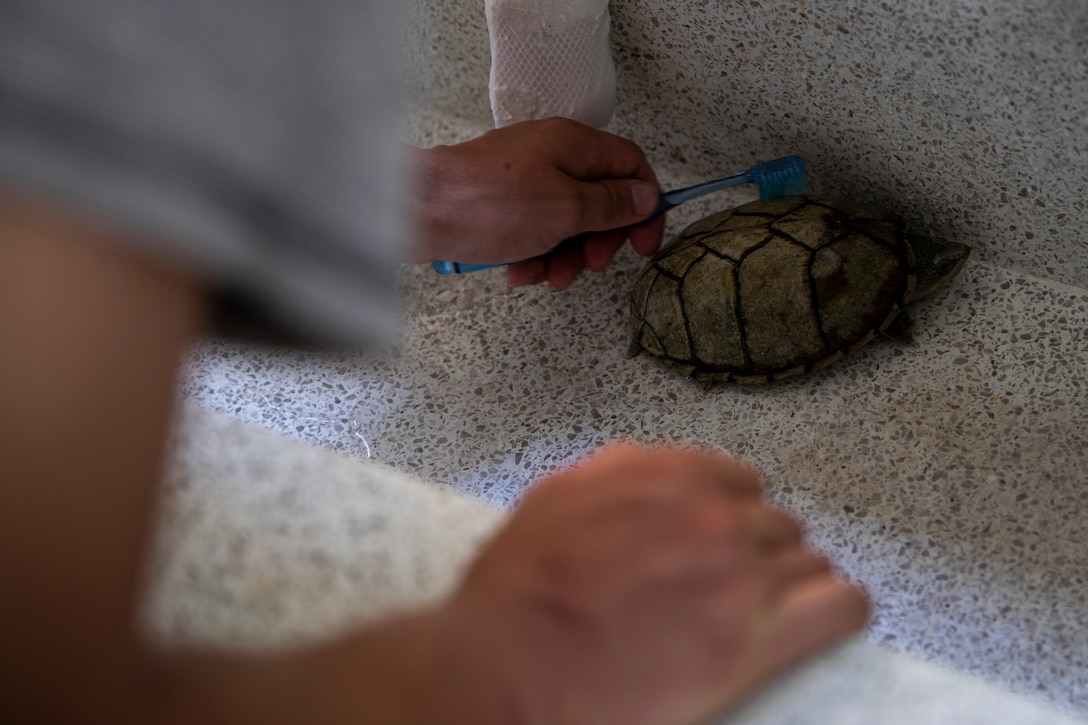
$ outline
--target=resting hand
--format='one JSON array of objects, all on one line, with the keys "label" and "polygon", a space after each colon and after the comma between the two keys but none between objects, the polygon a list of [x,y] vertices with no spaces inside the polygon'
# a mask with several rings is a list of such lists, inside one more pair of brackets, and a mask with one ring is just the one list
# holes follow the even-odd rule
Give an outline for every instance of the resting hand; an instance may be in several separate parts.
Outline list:
[{"label": "resting hand", "polygon": [[[555,118],[518,124],[489,132],[475,140],[452,146],[441,146],[417,152],[414,198],[419,225],[419,242],[409,255],[412,261],[426,262],[441,259],[473,263],[510,263],[508,279],[514,286],[547,281],[556,289],[566,289],[583,269],[604,270],[627,238],[641,255],[651,255],[660,245],[664,222],[662,218],[640,225],[655,208],[660,190],[655,175],[636,143],[565,119]],[[560,246],[561,242],[587,232],[584,238]]]},{"label": "resting hand", "polygon": [[785,666],[863,626],[868,611],[864,594],[834,578],[827,561],[803,544],[799,524],[763,500],[755,473],[728,459],[679,451],[614,446],[578,468],[547,481],[532,491],[510,522],[475,563],[452,607],[471,614],[479,624],[473,639],[494,657],[495,681],[521,722],[656,724],[694,722],[736,702]]}]

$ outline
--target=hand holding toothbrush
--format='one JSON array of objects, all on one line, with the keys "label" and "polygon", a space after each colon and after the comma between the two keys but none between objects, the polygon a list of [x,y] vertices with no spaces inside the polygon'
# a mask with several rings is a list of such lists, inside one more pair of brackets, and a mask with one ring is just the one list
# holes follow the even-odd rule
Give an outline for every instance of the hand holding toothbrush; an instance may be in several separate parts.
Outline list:
[{"label": "hand holding toothbrush", "polygon": [[[514,287],[548,281],[554,289],[566,289],[583,269],[604,270],[627,238],[638,253],[648,257],[660,247],[665,222],[662,217],[640,225],[657,207],[660,193],[658,182],[642,151],[631,141],[562,118],[518,124],[493,131],[469,142],[419,151],[413,200],[418,221],[418,242],[408,255],[408,261],[425,262],[448,258],[468,263],[509,263],[507,278]],[[563,241],[584,234],[576,241]]]}]

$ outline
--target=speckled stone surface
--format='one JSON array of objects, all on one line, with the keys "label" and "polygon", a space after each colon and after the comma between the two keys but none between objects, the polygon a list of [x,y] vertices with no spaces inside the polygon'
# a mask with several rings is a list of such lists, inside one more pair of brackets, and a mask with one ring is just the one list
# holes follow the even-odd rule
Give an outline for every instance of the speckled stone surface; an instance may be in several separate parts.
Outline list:
[{"label": "speckled stone surface", "polygon": [[311,644],[394,615],[429,607],[449,594],[483,540],[492,535],[505,518],[500,511],[435,487],[372,460],[364,464],[191,405],[182,406],[166,478],[144,619],[148,633],[160,644],[267,651]]},{"label": "speckled stone surface", "polygon": [[[149,634],[164,647],[193,645],[263,652],[304,648],[357,627],[430,605],[448,594],[479,546],[506,519],[499,511],[438,489],[374,461],[356,461],[189,404],[182,408],[161,506],[158,554],[151,568],[145,620]],[[855,638],[785,674],[725,721],[732,725],[800,725],[810,722],[959,725],[1071,725],[1082,720],[974,679]]]},{"label": "speckled stone surface", "polygon": [[[405,339],[389,354],[304,353],[211,340],[194,348],[187,361],[182,392],[204,406],[358,458],[368,456],[501,507],[511,505],[534,477],[574,460],[610,438],[695,442],[741,454],[765,471],[771,496],[807,521],[811,536],[847,574],[869,587],[877,608],[869,639],[1088,711],[1088,196],[1088,5],[1072,0],[1023,4],[957,0],[892,4],[817,1],[729,3],[632,0],[613,3],[613,42],[620,73],[620,105],[612,128],[641,142],[667,188],[680,186],[787,152],[806,155],[814,189],[878,203],[914,220],[923,230],[973,244],[977,252],[955,285],[917,309],[917,346],[878,343],[816,375],[771,386],[718,388],[709,392],[644,357],[627,362],[626,299],[641,262],[626,252],[608,273],[585,278],[566,293],[507,289],[499,271],[446,280],[423,269],[405,270]],[[467,139],[491,125],[486,92],[488,56],[482,1],[414,4],[405,38],[417,110],[410,138],[421,146]],[[707,212],[751,198],[743,192],[701,200],[670,214],[670,231]]]}]

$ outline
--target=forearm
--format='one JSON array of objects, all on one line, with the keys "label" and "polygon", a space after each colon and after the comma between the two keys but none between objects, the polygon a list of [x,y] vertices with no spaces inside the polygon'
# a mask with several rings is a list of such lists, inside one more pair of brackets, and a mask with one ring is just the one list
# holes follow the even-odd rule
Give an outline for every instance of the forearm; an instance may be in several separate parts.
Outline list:
[{"label": "forearm", "polygon": [[5,595],[0,598],[0,722],[217,723],[338,722],[433,723],[446,713],[473,712],[472,723],[490,722],[467,677],[472,670],[444,618],[434,614],[407,619],[303,654],[272,658],[151,653],[138,634],[136,620],[166,438],[176,393],[174,383],[180,355],[202,327],[204,294],[198,282],[184,271],[160,266],[131,251],[123,232],[35,202],[4,196],[0,189],[0,428],[0,573]]},{"label": "forearm", "polygon": [[[272,725],[311,722],[327,725],[369,723],[396,725],[435,725],[441,723],[467,723],[487,725],[507,722],[499,687],[470,650],[465,650],[472,634],[459,628],[443,610],[400,619],[324,646],[286,656],[155,655],[135,663],[119,699],[132,704],[123,720],[116,719],[120,712],[109,713],[112,722],[168,723],[214,725]],[[85,712],[78,719],[98,721]]]},{"label": "forearm", "polygon": [[202,313],[199,288],[181,275],[135,258],[111,238],[115,232],[33,202],[0,195],[0,328],[3,332],[0,383],[0,563],[6,593],[0,602],[0,651],[6,663],[19,663],[0,679],[0,703],[19,712],[30,709],[41,716],[24,720],[49,720],[71,701],[92,709],[107,701],[120,672],[117,661],[103,653],[127,650],[134,635],[134,617],[165,437],[174,396],[173,383],[178,357],[199,326]]}]

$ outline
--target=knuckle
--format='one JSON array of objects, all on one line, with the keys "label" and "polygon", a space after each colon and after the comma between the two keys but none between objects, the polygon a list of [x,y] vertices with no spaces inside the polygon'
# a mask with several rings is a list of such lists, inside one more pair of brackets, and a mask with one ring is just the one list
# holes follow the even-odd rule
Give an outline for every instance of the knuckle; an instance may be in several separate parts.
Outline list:
[{"label": "knuckle", "polygon": [[562,154],[565,147],[569,146],[573,129],[571,120],[561,117],[550,117],[532,122],[532,129],[536,138],[537,142],[552,150],[552,154]]},{"label": "knuckle", "polygon": [[726,502],[717,502],[709,503],[702,501],[692,501],[688,506],[686,527],[690,534],[701,541],[708,542],[732,541],[740,538],[743,534],[743,523],[739,512],[736,507],[730,505]]},{"label": "knuckle", "polygon": [[630,205],[628,192],[626,188],[614,183],[610,183],[605,185],[606,192],[605,197],[606,211],[609,219],[615,219],[619,217],[626,216]]},{"label": "knuckle", "polygon": [[[653,454],[652,450],[637,444],[629,443],[610,443],[601,449],[598,455],[610,459],[619,468],[630,471],[638,472],[652,471]],[[576,251],[581,252],[581,244]]]},{"label": "knuckle", "polygon": [[647,454],[647,450],[643,447],[627,441],[614,441],[603,446],[595,456],[596,460],[603,461],[614,462],[641,461]]},{"label": "knuckle", "polygon": [[867,593],[860,589],[854,586],[843,584],[846,591],[844,597],[846,601],[845,606],[850,624],[855,628],[861,628],[867,621],[871,611],[871,601]]},{"label": "knuckle", "polygon": [[718,487],[712,473],[699,457],[687,451],[679,450],[671,450],[668,461],[672,469],[674,478],[682,485],[693,492],[701,492],[716,491]]},{"label": "knuckle", "polygon": [[784,576],[789,580],[795,580],[806,579],[810,577],[825,576],[829,575],[832,569],[830,562],[824,557],[810,550],[799,550],[789,555],[784,567]]},{"label": "knuckle", "polygon": [[557,129],[566,127],[570,123],[569,119],[559,116],[551,116],[540,120],[538,122],[541,128],[548,129]]},{"label": "knuckle", "polygon": [[563,219],[570,226],[578,231],[586,231],[591,224],[593,205],[588,195],[575,188],[571,188],[568,192],[561,195],[555,200],[555,212],[559,219]]},{"label": "knuckle", "polygon": [[573,133],[577,133],[584,129],[584,126],[570,119],[560,116],[552,116],[541,121],[541,129],[546,133],[553,138],[558,137],[563,138],[568,136]]},{"label": "knuckle", "polygon": [[576,223],[579,231],[603,231],[616,227],[625,219],[629,205],[626,193],[621,185],[604,181],[598,181],[591,184],[578,187],[562,198],[561,203],[564,216]]}]

